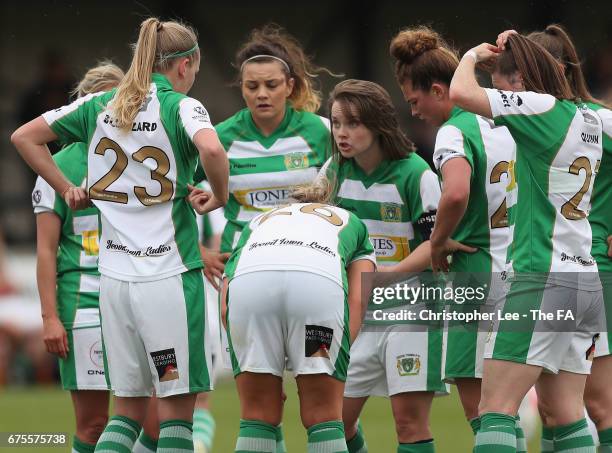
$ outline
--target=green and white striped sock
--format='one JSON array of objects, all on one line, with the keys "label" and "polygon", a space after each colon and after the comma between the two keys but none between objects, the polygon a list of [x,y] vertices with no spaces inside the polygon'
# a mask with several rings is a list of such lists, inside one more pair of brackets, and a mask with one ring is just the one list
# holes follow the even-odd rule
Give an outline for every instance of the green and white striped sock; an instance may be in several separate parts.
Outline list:
[{"label": "green and white striped sock", "polygon": [[137,422],[127,417],[115,415],[111,417],[105,429],[101,435],[96,445],[95,452],[112,453],[130,453],[140,431],[141,427]]},{"label": "green and white striped sock", "polygon": [[515,429],[516,421],[514,416],[498,413],[488,413],[481,416],[481,427],[476,436],[474,453],[516,453],[516,434]]},{"label": "green and white striped sock", "polygon": [[[193,433],[194,449],[197,453],[200,448],[204,452],[210,452],[212,449],[213,440],[215,432],[215,421],[210,411],[206,409],[201,409],[199,408],[194,410],[193,421]],[[199,444],[204,448],[202,449]]]},{"label": "green and white striped sock", "polygon": [[365,440],[364,432],[360,421],[358,421],[358,427],[357,432],[353,438],[347,441],[347,447],[349,453],[368,453],[368,449]]},{"label": "green and white striped sock", "polygon": [[598,435],[600,444],[599,449],[599,453],[612,453],[612,428],[609,429],[598,431]]},{"label": "green and white striped sock", "polygon": [[344,432],[344,424],[340,421],[330,421],[313,425],[307,430],[308,438],[308,442],[307,453],[348,453]]},{"label": "green and white striped sock", "polygon": [[541,444],[541,453],[554,453],[554,441],[553,428],[542,425]]},{"label": "green and white striped sock", "polygon": [[277,442],[277,435],[278,427],[261,421],[249,420],[240,420],[240,425],[239,434],[236,445],[235,453],[275,453]]},{"label": "green and white striped sock", "polygon": [[157,449],[157,453],[193,453],[192,423],[184,420],[166,420],[160,424],[160,431]]},{"label": "green and white striped sock", "polygon": [[470,420],[469,419],[469,423],[473,432],[473,433],[475,437],[476,435],[480,429],[481,425],[481,422],[480,417],[476,417]]},{"label": "green and white striped sock", "polygon": [[397,449],[397,453],[434,453],[435,449],[433,439],[429,439],[425,441],[421,441],[414,443],[400,443]]},{"label": "green and white striped sock", "polygon": [[566,425],[554,427],[554,452],[589,453],[595,453],[596,451],[595,445],[591,434],[588,427],[587,421],[584,418],[576,422]]},{"label": "green and white striped sock", "polygon": [[520,418],[517,414],[516,419],[515,429],[516,437],[516,449],[517,453],[527,453],[527,445],[525,436],[524,432],[520,423]]},{"label": "green and white striped sock", "polygon": [[132,449],[132,453],[156,453],[158,441],[154,439],[147,435],[144,430],[141,430],[140,434]]},{"label": "green and white striped sock", "polygon": [[84,442],[77,438],[76,434],[74,437],[73,435],[72,449],[71,453],[93,453],[95,450],[96,445],[88,444]]},{"label": "green and white striped sock", "polygon": [[282,423],[276,427],[276,448],[275,453],[287,453],[284,437],[282,429]]}]

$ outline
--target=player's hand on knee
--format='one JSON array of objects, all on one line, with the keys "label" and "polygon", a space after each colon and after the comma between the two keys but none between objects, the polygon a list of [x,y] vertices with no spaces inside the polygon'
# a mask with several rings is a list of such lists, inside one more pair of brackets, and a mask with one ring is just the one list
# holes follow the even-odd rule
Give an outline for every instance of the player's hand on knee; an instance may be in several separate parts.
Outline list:
[{"label": "player's hand on knee", "polygon": [[62,358],[66,358],[69,351],[69,349],[66,331],[60,320],[56,316],[48,318],[45,318],[43,322],[43,338],[47,351]]}]

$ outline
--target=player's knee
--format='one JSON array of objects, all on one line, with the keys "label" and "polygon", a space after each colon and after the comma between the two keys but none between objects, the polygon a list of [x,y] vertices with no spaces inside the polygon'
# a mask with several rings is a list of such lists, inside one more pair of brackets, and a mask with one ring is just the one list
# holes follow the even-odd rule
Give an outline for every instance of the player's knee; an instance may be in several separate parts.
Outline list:
[{"label": "player's knee", "polygon": [[426,417],[419,417],[414,414],[407,414],[395,419],[396,431],[397,435],[401,442],[415,442],[430,437],[429,427],[429,423]]},{"label": "player's knee", "polygon": [[84,421],[77,426],[77,436],[82,442],[90,444],[95,444],[104,430],[106,426],[108,419],[106,415],[96,415],[98,416],[93,416]]},{"label": "player's knee", "polygon": [[584,400],[585,405],[588,414],[595,424],[598,425],[612,420],[612,414],[610,410],[612,406],[612,395],[605,394],[601,395],[593,392],[585,393]]}]

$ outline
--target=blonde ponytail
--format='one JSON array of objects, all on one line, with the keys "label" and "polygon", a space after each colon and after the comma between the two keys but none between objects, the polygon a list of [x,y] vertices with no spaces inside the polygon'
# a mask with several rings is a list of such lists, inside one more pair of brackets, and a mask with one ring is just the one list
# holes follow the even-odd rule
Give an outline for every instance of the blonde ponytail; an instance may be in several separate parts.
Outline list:
[{"label": "blonde ponytail", "polygon": [[177,58],[186,57],[192,62],[199,57],[196,32],[190,27],[175,21],[162,22],[155,18],[149,18],[141,23],[138,40],[134,47],[134,53],[131,65],[122,81],[119,85],[111,106],[117,126],[126,131],[130,130],[132,124],[146,97],[150,87],[151,75],[154,71],[167,71]]}]

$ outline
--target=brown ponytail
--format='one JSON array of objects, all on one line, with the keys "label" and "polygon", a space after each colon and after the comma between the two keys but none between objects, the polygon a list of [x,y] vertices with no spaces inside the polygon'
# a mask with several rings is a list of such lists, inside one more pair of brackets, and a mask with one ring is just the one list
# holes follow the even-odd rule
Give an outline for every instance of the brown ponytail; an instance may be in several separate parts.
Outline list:
[{"label": "brown ponytail", "polygon": [[505,49],[498,57],[495,70],[508,77],[517,71],[522,75],[524,86],[527,91],[550,94],[559,99],[577,100],[557,61],[549,52],[540,45],[520,34],[510,34]]},{"label": "brown ponytail", "polygon": [[425,26],[418,26],[400,31],[391,41],[389,50],[390,54],[395,60],[395,73],[397,81],[401,85],[407,80],[411,81],[413,88],[428,91],[433,83],[438,82],[449,86],[459,62],[456,51],[446,43],[444,39],[434,30]]},{"label": "brown ponytail", "polygon": [[[315,78],[322,72],[326,72],[331,75],[336,76],[325,68],[314,65],[305,53],[298,41],[281,27],[275,24],[268,24],[260,29],[254,29],[251,33],[247,42],[238,50],[235,60],[235,66],[241,72],[245,61],[257,55],[268,55],[282,60],[286,63],[288,68],[282,67],[288,78],[294,78],[294,88],[288,99],[291,103],[294,109],[312,112],[316,112],[320,108],[322,96],[320,90],[316,87]],[[256,58],[257,62],[275,61],[274,58]]]},{"label": "brown ponytail", "polygon": [[[199,51],[197,47],[197,36],[194,30],[188,26],[175,21],[163,22],[156,18],[149,18],[141,23],[138,40],[134,47],[134,54],[130,67],[118,88],[111,107],[116,118],[116,124],[123,130],[129,130],[148,93],[151,81],[151,74],[155,71],[163,72],[169,69],[179,56],[184,56],[192,62],[199,59]],[[192,49],[194,50],[186,55]]]},{"label": "brown ponytail", "polygon": [[575,96],[586,102],[600,102],[593,98],[589,90],[583,73],[581,68],[581,64],[576,49],[570,36],[562,26],[557,24],[550,24],[544,31],[534,32],[530,33],[527,38],[539,44],[543,47],[560,63],[564,66],[564,74]]}]

